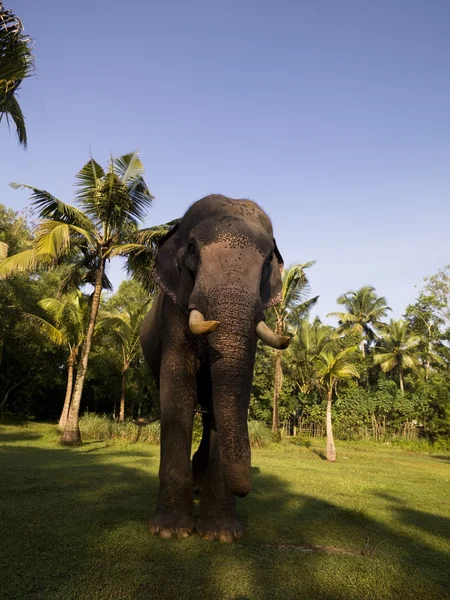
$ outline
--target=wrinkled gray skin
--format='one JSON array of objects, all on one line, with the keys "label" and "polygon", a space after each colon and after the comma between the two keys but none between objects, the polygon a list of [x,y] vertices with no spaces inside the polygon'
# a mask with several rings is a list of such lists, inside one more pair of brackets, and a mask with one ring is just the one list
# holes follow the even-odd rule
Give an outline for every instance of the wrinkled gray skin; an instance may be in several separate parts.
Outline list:
[{"label": "wrinkled gray skin", "polygon": [[[157,510],[151,524],[152,533],[165,538],[188,535],[194,530],[193,507],[194,491],[200,494],[199,515],[195,529],[205,538],[229,542],[242,536],[243,528],[237,517],[234,496],[245,497],[251,490],[250,459],[247,418],[257,339],[254,326],[264,318],[263,310],[280,300],[282,260],[275,243],[269,218],[256,203],[246,200],[233,200],[216,194],[196,202],[187,212],[179,225],[170,231],[160,245],[153,273],[160,290],[141,328],[141,342],[146,359],[159,385],[161,412],[161,440],[160,487]],[[204,336],[192,335],[188,323],[191,309],[199,310],[207,320],[221,321],[217,331]],[[203,438],[193,458],[191,471],[190,458],[193,418],[197,402],[209,413],[203,414]]]}]

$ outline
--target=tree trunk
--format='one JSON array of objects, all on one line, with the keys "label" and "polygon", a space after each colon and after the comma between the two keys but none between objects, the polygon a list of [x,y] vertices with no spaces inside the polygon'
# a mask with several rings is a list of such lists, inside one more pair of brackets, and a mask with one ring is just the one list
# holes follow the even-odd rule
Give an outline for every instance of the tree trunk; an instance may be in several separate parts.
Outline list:
[{"label": "tree trunk", "polygon": [[401,392],[403,395],[404,391],[403,376],[401,365],[399,368],[399,380]]},{"label": "tree trunk", "polygon": [[68,370],[66,392],[65,399],[62,411],[59,422],[58,428],[62,433],[65,428],[69,411],[70,403],[72,394],[73,384],[74,367],[78,350],[78,346],[71,350],[68,361]]},{"label": "tree trunk", "polygon": [[276,350],[275,361],[274,391],[273,398],[273,419],[272,428],[273,432],[278,431],[279,427],[279,400],[282,387],[283,374],[282,373],[281,354],[281,350]]},{"label": "tree trunk", "polygon": [[326,457],[328,461],[332,462],[336,462],[336,453],[333,436],[332,425],[331,413],[332,401],[332,394],[333,388],[331,386],[327,393],[326,423],[326,435],[327,439],[326,446]]},{"label": "tree trunk", "polygon": [[86,372],[88,364],[89,355],[93,337],[96,320],[99,308],[102,290],[102,282],[105,263],[105,259],[101,258],[99,268],[96,275],[95,285],[92,303],[89,323],[81,353],[81,357],[78,369],[66,425],[61,440],[63,444],[71,445],[81,443],[81,436],[78,423],[81,400]]},{"label": "tree trunk", "polygon": [[125,368],[122,372],[121,389],[120,406],[119,421],[122,422],[125,420],[125,389],[127,373],[127,369]]},{"label": "tree trunk", "polygon": [[360,344],[360,347],[363,357],[365,357],[365,341],[363,338]]}]

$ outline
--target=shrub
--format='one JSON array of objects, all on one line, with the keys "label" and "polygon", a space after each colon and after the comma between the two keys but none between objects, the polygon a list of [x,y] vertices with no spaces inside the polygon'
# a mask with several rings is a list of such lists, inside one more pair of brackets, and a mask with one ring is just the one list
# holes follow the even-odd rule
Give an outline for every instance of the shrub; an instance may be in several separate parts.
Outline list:
[{"label": "shrub", "polygon": [[138,437],[139,441],[146,442],[146,443],[158,445],[160,442],[160,421],[156,421],[154,422],[139,428],[141,431],[139,438]]},{"label": "shrub", "polygon": [[105,415],[102,416],[86,412],[79,420],[79,427],[83,438],[91,440],[105,440],[110,438],[112,433],[112,427],[114,423]]},{"label": "shrub", "polygon": [[251,448],[258,448],[266,446],[272,441],[271,436],[271,432],[268,428],[263,422],[257,421],[249,421],[248,425],[249,439]]}]

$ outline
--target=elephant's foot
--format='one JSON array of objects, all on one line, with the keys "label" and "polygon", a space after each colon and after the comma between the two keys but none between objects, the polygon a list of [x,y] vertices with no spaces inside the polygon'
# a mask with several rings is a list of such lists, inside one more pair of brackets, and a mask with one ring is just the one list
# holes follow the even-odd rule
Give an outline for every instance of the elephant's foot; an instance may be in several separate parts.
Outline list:
[{"label": "elephant's foot", "polygon": [[209,517],[205,518],[199,517],[195,529],[204,540],[211,541],[217,540],[222,543],[233,543],[233,541],[242,539],[244,532],[242,524],[233,516],[221,515],[216,517]]},{"label": "elephant's foot", "polygon": [[150,521],[150,533],[163,539],[170,539],[174,537],[183,538],[189,537],[194,532],[194,520],[191,516],[168,513],[159,513]]}]

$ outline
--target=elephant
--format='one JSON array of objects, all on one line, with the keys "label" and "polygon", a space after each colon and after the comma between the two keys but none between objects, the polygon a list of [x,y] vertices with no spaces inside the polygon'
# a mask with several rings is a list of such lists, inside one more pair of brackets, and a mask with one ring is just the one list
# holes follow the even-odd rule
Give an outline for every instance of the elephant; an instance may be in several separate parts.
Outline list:
[{"label": "elephant", "polygon": [[[247,419],[256,348],[258,338],[273,348],[286,349],[291,338],[276,334],[265,322],[264,310],[278,303],[281,298],[283,260],[274,240],[271,221],[265,212],[253,201],[210,195],[194,203],[179,222],[160,240],[151,276],[159,288],[152,305],[141,326],[140,339],[145,358],[156,380],[160,396],[161,436],[158,504],[150,528],[151,533],[162,538],[187,537],[195,530],[206,539],[230,543],[244,535],[236,511],[236,496],[245,497],[251,490],[251,458]],[[201,443],[190,462],[194,413],[199,404],[202,412],[203,432]],[[193,516],[194,493],[200,493],[197,522]]]}]

